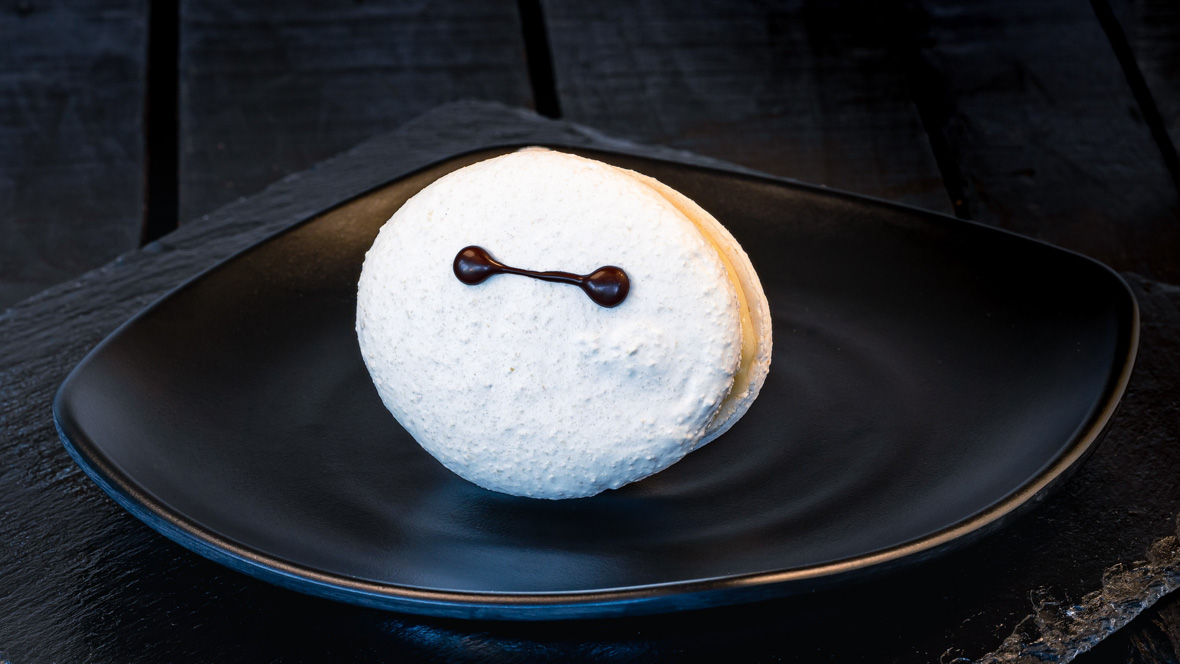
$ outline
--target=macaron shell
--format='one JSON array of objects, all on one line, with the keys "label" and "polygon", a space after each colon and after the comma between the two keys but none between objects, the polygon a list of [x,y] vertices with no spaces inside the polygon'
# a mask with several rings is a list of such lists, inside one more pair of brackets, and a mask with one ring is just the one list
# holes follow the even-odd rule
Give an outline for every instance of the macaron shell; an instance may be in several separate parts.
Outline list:
[{"label": "macaron shell", "polygon": [[[605,164],[555,152],[530,150],[484,161],[441,178],[405,204],[383,228],[367,256],[358,289],[357,330],[363,356],[384,404],[427,451],[456,473],[488,489],[545,498],[588,496],[645,477],[678,461],[698,444],[731,386],[740,361],[741,333],[736,292],[716,251],[688,219],[651,188]],[[509,275],[496,276],[472,287],[459,282],[451,270],[456,253],[467,245],[480,245],[499,261],[519,268],[588,274],[604,264],[624,268],[631,280],[631,294],[615,309],[598,306],[576,287]]]},{"label": "macaron shell", "polygon": [[756,272],[748,256],[728,229],[714,217],[686,196],[653,178],[633,171],[624,170],[629,174],[659,193],[679,210],[710,238],[715,248],[724,254],[731,279],[735,279],[743,310],[743,348],[741,365],[735,375],[734,385],[698,445],[704,445],[722,435],[746,413],[762,389],[769,371],[772,355],[772,321],[766,296]]}]

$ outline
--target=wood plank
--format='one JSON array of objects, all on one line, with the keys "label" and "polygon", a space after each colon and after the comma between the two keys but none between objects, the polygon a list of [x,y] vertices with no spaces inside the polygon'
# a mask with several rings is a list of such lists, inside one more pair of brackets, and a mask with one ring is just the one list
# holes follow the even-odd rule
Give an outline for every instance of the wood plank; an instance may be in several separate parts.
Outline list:
[{"label": "wood plank", "polygon": [[[1138,70],[1158,112],[1174,155],[1180,151],[1180,5],[1172,0],[1109,0],[1109,6],[1125,38]],[[1100,12],[1106,0],[1094,0],[1097,8]],[[1174,177],[1180,177],[1180,173],[1174,173]]]},{"label": "wood plank", "polygon": [[701,0],[610,4],[549,0],[543,6],[563,117],[643,141],[665,143],[768,172],[950,212],[950,205],[920,119],[909,97],[904,70],[875,12],[856,2],[806,2],[730,3]]},{"label": "wood plank", "polygon": [[514,2],[384,3],[327,3],[303,0],[290,2],[244,3],[221,0],[187,0],[181,8],[180,219],[182,223],[347,148],[376,133],[393,129],[439,103],[462,98],[483,98],[527,107],[532,102],[519,17]]},{"label": "wood plank", "polygon": [[965,216],[1080,251],[1117,268],[1180,283],[1180,204],[1176,188],[1108,39],[1089,4],[1059,0],[1014,5],[1000,0],[986,0],[965,5],[949,0],[924,0],[899,7],[894,23],[910,43],[920,48],[915,79],[924,81],[918,99],[936,143],[945,146],[952,167],[947,174],[950,188],[961,192]]},{"label": "wood plank", "polygon": [[143,132],[147,4],[131,0],[85,0],[54,4],[21,0],[0,9],[0,163],[0,308],[108,261],[117,254],[137,247],[142,217],[143,193]]}]

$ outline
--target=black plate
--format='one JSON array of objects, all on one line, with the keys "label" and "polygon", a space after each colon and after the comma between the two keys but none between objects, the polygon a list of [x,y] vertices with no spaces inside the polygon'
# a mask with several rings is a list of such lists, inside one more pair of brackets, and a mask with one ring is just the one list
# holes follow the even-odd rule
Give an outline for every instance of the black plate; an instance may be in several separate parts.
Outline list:
[{"label": "black plate", "polygon": [[765,389],[748,414],[729,433],[662,474],[594,498],[554,502],[495,495],[453,476],[418,447],[381,405],[361,362],[353,329],[356,283],[364,253],[381,225],[405,199],[442,174],[493,153],[457,157],[352,200],[232,258],[170,294],[117,331],[84,360],[59,390],[54,411],[67,450],[106,491],[145,523],[202,555],[254,576],[311,594],[408,612],[478,618],[549,619],[659,612],[738,602],[810,590],[912,563],[978,536],[1044,494],[1095,444],[1113,415],[1130,373],[1139,334],[1136,302],[1122,279],[1098,262],[1026,238],[927,212],[814,187],[614,154],[589,155],[652,175],[694,198],[732,229],[759,271],[774,318],[774,360]]}]

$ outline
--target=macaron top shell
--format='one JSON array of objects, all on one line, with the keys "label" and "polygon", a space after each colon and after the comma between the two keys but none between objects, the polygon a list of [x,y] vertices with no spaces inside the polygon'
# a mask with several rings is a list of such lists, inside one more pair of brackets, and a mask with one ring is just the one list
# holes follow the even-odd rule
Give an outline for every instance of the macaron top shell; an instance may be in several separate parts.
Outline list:
[{"label": "macaron top shell", "polygon": [[[691,221],[664,197],[625,172],[591,160],[553,151],[527,150],[480,162],[440,178],[405,204],[382,229],[366,257],[358,289],[357,331],[363,357],[385,406],[424,448],[455,473],[485,488],[522,496],[561,498],[589,496],[645,477],[674,463],[697,446],[731,388],[741,358],[742,332],[737,293],[716,250]],[[586,275],[608,264],[622,268],[630,278],[630,294],[612,309],[595,304],[578,287],[512,275],[498,275],[474,286],[456,279],[452,266],[458,251],[472,244],[484,248],[499,262],[528,270],[556,270]]]}]

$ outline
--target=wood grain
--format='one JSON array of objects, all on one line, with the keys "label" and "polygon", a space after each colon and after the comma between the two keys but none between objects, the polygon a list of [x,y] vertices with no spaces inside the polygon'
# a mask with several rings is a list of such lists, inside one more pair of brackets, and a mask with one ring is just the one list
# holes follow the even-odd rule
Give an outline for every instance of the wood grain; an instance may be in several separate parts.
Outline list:
[{"label": "wood grain", "polygon": [[1169,0],[1109,0],[1109,4],[1126,39],[1132,55],[1158,111],[1174,153],[1180,151],[1180,4]]},{"label": "wood grain", "polygon": [[637,140],[674,145],[775,174],[896,200],[946,212],[951,208],[919,117],[909,97],[904,71],[872,5],[867,2],[797,2],[726,3],[706,0],[610,4],[550,0],[544,3],[562,116]]},{"label": "wood grain", "polygon": [[143,130],[146,38],[146,4],[130,0],[80,0],[68,3],[19,0],[0,7],[0,236],[0,309],[56,283],[107,262],[117,254],[137,247],[143,206]]},{"label": "wood grain", "polygon": [[1076,250],[1122,269],[1180,283],[1180,198],[1110,43],[1088,3],[1056,0],[1015,5],[997,0],[970,3],[924,0],[896,8],[898,32],[919,51],[919,67],[911,75],[925,82],[917,102],[923,107],[927,127],[948,152],[950,189],[962,192],[963,215]]},{"label": "wood grain", "polygon": [[244,3],[227,0],[187,0],[181,8],[180,191],[179,218],[182,223],[347,148],[374,134],[391,130],[437,104],[463,98],[480,98],[529,107],[532,100],[516,4],[507,0],[424,3],[277,1]]}]

